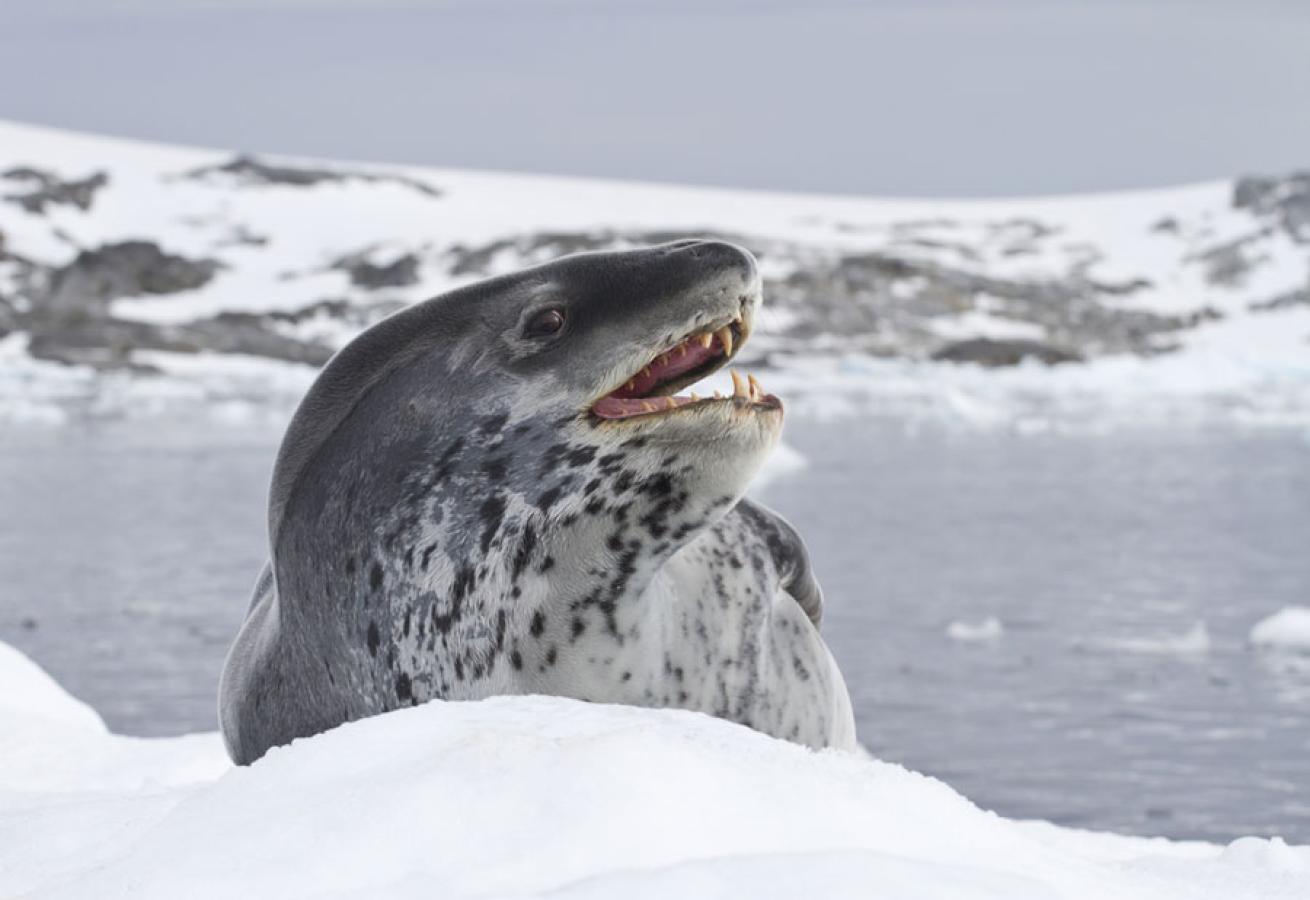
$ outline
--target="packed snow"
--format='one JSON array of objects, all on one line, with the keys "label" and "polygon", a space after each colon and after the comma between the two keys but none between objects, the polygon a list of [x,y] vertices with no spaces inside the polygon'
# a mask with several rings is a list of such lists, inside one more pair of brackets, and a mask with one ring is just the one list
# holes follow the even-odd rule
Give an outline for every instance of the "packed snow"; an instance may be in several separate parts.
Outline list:
[{"label": "packed snow", "polygon": [[1291,606],[1261,620],[1252,627],[1249,637],[1250,643],[1257,647],[1273,649],[1298,651],[1310,653],[1310,607]]},{"label": "packed snow", "polygon": [[979,809],[941,782],[886,763],[832,750],[818,753],[700,714],[590,704],[549,697],[500,698],[474,703],[433,703],[353,723],[276,750],[249,769],[229,766],[216,734],[139,740],[110,734],[93,711],[68,695],[23,655],[0,644],[0,895],[39,898],[157,898],[574,897],[1077,898],[1303,898],[1310,895],[1310,848],[1249,836],[1223,846],[1075,831],[1037,822],[1014,822]]}]

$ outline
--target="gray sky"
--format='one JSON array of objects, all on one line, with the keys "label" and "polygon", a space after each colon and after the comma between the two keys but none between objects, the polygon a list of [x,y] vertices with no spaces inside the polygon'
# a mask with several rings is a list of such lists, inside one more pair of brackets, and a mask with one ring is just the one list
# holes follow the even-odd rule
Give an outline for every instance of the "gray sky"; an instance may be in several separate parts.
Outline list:
[{"label": "gray sky", "polygon": [[370,0],[0,0],[0,117],[168,141],[334,157],[756,187],[907,196],[993,196],[1157,186],[1236,174],[1310,168],[1310,2],[1007,0],[811,0],[807,4],[743,0]]}]

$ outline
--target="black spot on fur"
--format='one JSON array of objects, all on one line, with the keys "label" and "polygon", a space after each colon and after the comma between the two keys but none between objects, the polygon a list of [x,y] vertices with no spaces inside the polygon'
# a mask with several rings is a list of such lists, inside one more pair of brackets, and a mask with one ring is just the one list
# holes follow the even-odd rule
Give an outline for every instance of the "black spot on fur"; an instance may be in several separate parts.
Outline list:
[{"label": "black spot on fur", "polygon": [[488,553],[492,542],[502,522],[505,510],[505,501],[501,493],[495,493],[484,501],[479,511],[483,524],[483,529],[480,543],[482,552],[484,556]]},{"label": "black spot on fur", "polygon": [[524,526],[519,545],[513,563],[512,580],[517,582],[528,563],[537,545],[537,535],[532,525],[529,523]]},{"label": "black spot on fur", "polygon": [[545,616],[541,610],[536,610],[532,616],[530,624],[530,632],[533,637],[540,637],[544,631],[545,623]]},{"label": "black spot on fur", "polygon": [[522,668],[523,662],[521,654],[517,649],[511,652],[511,664],[515,670],[521,670]]},{"label": "black spot on fur", "polygon": [[569,466],[576,468],[585,465],[590,462],[595,458],[596,451],[594,447],[585,446],[570,450],[565,458]]},{"label": "black spot on fur", "polygon": [[398,699],[402,702],[412,702],[414,701],[410,676],[402,672],[397,675],[395,681],[395,688]]},{"label": "black spot on fur", "polygon": [[484,461],[481,468],[483,473],[490,480],[497,482],[503,481],[507,472],[507,459],[502,456],[497,457],[492,457]]},{"label": "black spot on fur", "polygon": [[558,485],[543,492],[538,498],[536,506],[544,512],[548,512],[561,495],[561,489]]},{"label": "black spot on fur", "polygon": [[383,573],[379,563],[375,562],[371,566],[369,574],[369,585],[371,590],[377,591],[381,588],[383,580]]},{"label": "black spot on fur", "polygon": [[479,427],[480,432],[485,435],[492,435],[499,434],[504,428],[508,420],[508,414],[498,414],[484,417],[480,420]]},{"label": "black spot on fur", "polygon": [[376,622],[370,621],[367,631],[366,638],[368,649],[371,656],[376,657],[380,642],[380,637]]}]

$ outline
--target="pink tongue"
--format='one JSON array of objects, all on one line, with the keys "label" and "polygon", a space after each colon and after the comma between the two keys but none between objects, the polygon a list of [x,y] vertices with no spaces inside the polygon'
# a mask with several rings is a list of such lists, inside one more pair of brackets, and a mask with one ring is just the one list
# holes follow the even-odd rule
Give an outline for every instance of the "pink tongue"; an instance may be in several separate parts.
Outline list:
[{"label": "pink tongue", "polygon": [[690,397],[661,397],[645,400],[638,398],[621,398],[611,395],[598,401],[592,408],[593,413],[601,418],[610,419],[623,418],[655,411],[662,411],[672,408],[669,403],[679,406],[693,402]]},{"label": "pink tongue", "polygon": [[634,376],[630,387],[626,385],[613,392],[609,398],[624,398],[645,396],[658,385],[702,365],[705,361],[721,354],[718,345],[713,343],[710,348],[705,348],[695,341],[689,341],[660,357],[648,367],[648,372]]},{"label": "pink tongue", "polygon": [[642,406],[642,401],[638,399],[622,399],[611,394],[601,399],[592,407],[592,411],[601,418],[614,419],[639,414],[645,411]]}]

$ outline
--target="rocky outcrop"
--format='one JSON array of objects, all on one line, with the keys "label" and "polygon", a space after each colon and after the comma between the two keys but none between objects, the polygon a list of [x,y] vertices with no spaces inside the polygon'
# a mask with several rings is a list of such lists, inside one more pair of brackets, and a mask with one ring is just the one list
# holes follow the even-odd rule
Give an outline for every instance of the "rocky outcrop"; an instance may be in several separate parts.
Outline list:
[{"label": "rocky outcrop", "polygon": [[1232,202],[1234,207],[1273,221],[1299,243],[1310,243],[1310,172],[1299,172],[1280,178],[1254,177],[1240,178],[1234,185]]},{"label": "rocky outcrop", "polygon": [[213,259],[194,259],[166,252],[153,242],[136,240],[104,245],[93,250],[83,250],[68,264],[52,271],[48,277],[48,287],[43,296],[31,298],[43,315],[50,318],[101,318],[107,314],[110,302],[119,298],[155,294],[172,294],[196,289],[206,284],[221,267],[221,263]]},{"label": "rocky outcrop", "polygon": [[351,285],[369,290],[413,285],[419,282],[419,257],[412,253],[406,253],[387,263],[376,263],[364,257],[358,256],[345,257],[333,264],[332,268],[344,271],[350,275]]},{"label": "rocky outcrop", "polygon": [[962,363],[974,363],[990,368],[1017,365],[1027,359],[1035,359],[1048,365],[1083,361],[1084,357],[1072,350],[1032,340],[975,338],[954,342],[942,347],[931,355],[932,360]]},{"label": "rocky outcrop", "polygon": [[216,352],[245,354],[316,366],[324,364],[333,352],[330,348],[278,334],[262,316],[226,313],[182,325],[163,325],[120,319],[30,322],[29,352],[35,357],[67,364],[89,365],[100,370],[118,370],[149,371],[151,367],[139,363],[134,356],[135,351],[164,351],[178,353]]},{"label": "rocky outcrop", "polygon": [[28,166],[12,167],[1,173],[0,177],[27,186],[27,191],[3,195],[5,200],[18,204],[30,213],[43,214],[49,205],[69,205],[84,211],[90,210],[97,192],[108,184],[108,175],[101,170],[79,180],[64,180],[52,172]]},{"label": "rocky outcrop", "polygon": [[327,183],[359,182],[369,184],[396,184],[433,198],[441,197],[441,191],[419,179],[397,174],[386,174],[334,168],[330,169],[267,163],[251,155],[241,154],[224,163],[196,168],[183,173],[182,177],[195,180],[206,180],[214,176],[229,176],[238,184],[248,186],[274,185],[300,188],[311,187]]},{"label": "rocky outcrop", "polygon": [[27,281],[26,312],[16,312],[6,304],[0,311],[0,325],[29,331],[29,352],[36,358],[70,364],[88,365],[101,370],[152,371],[136,359],[135,352],[155,350],[182,353],[214,352],[246,354],[318,366],[331,356],[331,348],[279,333],[275,319],[250,314],[226,313],[180,325],[165,325],[131,320],[112,315],[111,301],[124,297],[173,294],[193,290],[206,284],[222,266],[217,260],[190,258],[166,252],[151,241],[126,241],[80,252],[68,265],[45,271],[36,270]]}]

